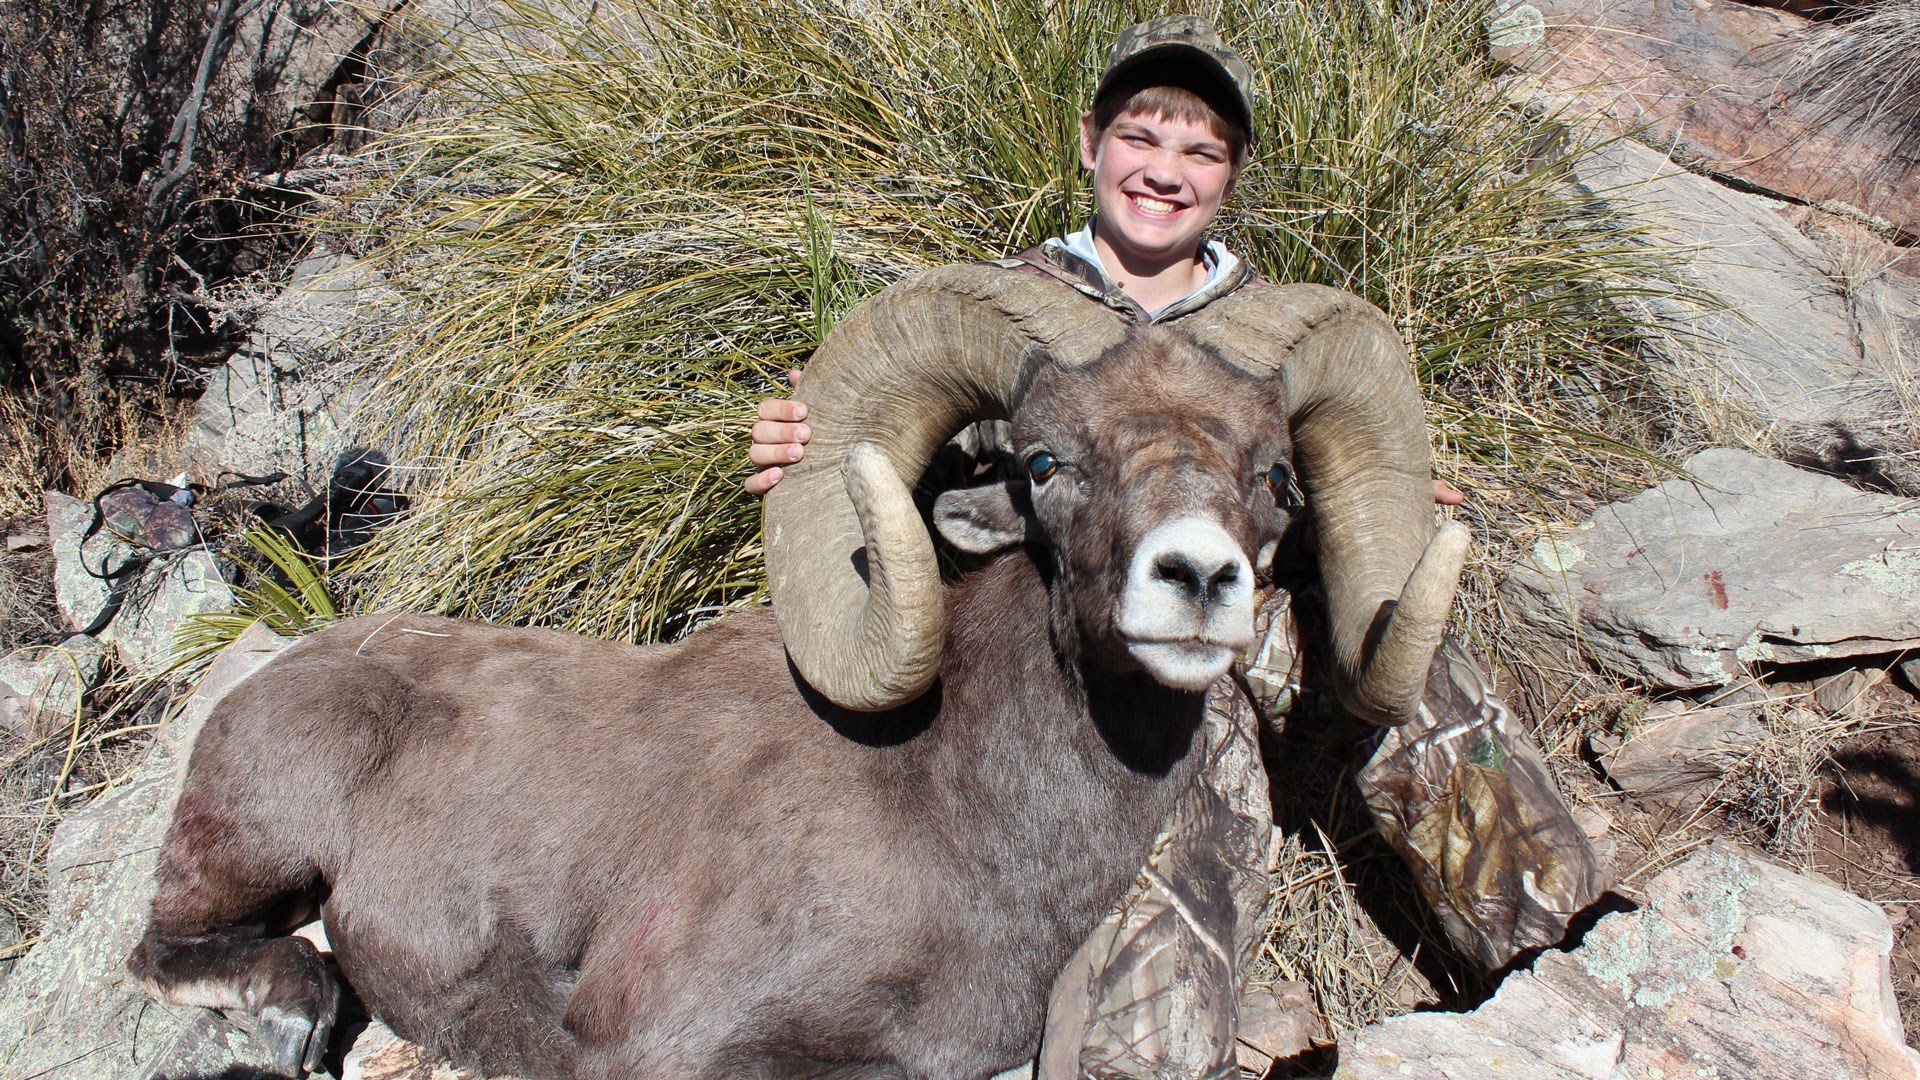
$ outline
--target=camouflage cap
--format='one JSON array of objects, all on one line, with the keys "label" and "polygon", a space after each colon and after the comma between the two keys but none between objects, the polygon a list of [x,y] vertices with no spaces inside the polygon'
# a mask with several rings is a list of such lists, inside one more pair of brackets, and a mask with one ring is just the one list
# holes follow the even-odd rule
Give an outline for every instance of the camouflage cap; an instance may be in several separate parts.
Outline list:
[{"label": "camouflage cap", "polygon": [[1094,94],[1097,103],[1121,78],[1147,64],[1188,65],[1217,79],[1226,92],[1226,103],[1238,109],[1237,119],[1250,136],[1254,126],[1250,92],[1254,77],[1251,67],[1221,40],[1211,22],[1197,15],[1169,15],[1132,26],[1119,32]]}]

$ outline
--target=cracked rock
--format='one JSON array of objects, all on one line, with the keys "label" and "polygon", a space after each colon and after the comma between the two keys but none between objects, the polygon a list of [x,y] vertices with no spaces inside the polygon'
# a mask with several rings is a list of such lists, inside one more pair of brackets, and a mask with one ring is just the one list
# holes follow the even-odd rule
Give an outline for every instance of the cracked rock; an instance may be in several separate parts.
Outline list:
[{"label": "cracked rock", "polygon": [[1646,685],[1690,690],[1731,683],[1754,662],[1792,663],[1920,649],[1920,512],[1911,501],[1857,491],[1838,480],[1731,449],[1702,451],[1685,464],[1689,474],[1605,507],[1569,534],[1535,543],[1529,560],[1511,569],[1500,591],[1511,612],[1538,630],[1573,642],[1602,667]]},{"label": "cracked rock", "polygon": [[1609,780],[1624,791],[1640,797],[1671,798],[1684,796],[1697,784],[1717,779],[1769,734],[1758,716],[1758,703],[1702,707],[1676,701],[1654,705],[1624,741],[1614,739],[1609,742],[1597,736],[1591,740]]},{"label": "cracked rock", "polygon": [[84,635],[73,637],[59,645],[22,649],[0,660],[0,730],[28,739],[71,723],[86,694],[97,686],[107,654],[102,644]]},{"label": "cracked rock", "polygon": [[1638,315],[1669,333],[1646,344],[1707,400],[1720,400],[1765,425],[1806,431],[1805,439],[1820,439],[1836,423],[1868,430],[1859,420],[1899,413],[1899,395],[1888,373],[1913,371],[1912,345],[1920,339],[1920,304],[1901,277],[1863,276],[1842,287],[1845,274],[1832,255],[1804,233],[1783,206],[1683,170],[1664,155],[1630,139],[1620,139],[1582,157],[1573,165],[1580,184],[1625,218],[1644,228],[1646,241],[1684,253],[1683,271],[1694,285],[1726,301],[1727,308],[1715,311],[1656,288],[1634,302],[1645,308]]},{"label": "cracked rock", "polygon": [[346,430],[357,395],[350,381],[354,349],[364,347],[367,325],[385,289],[383,279],[344,256],[320,254],[308,257],[297,266],[286,289],[274,300],[247,341],[226,364],[212,372],[195,408],[195,421],[186,446],[188,461],[209,478],[224,469],[256,475],[279,470],[321,485],[339,454],[350,447]]},{"label": "cracked rock", "polygon": [[1605,916],[1571,953],[1548,953],[1531,970],[1513,974],[1488,1003],[1469,1013],[1418,1013],[1396,1017],[1342,1037],[1335,1080],[1616,1080],[1649,1077],[1761,1080],[1893,1080],[1920,1077],[1920,1055],[1906,1046],[1889,974],[1892,928],[1880,908],[1813,876],[1798,874],[1726,843],[1716,843],[1650,882],[1642,909]]},{"label": "cracked rock", "polygon": [[1494,35],[1501,57],[1529,74],[1519,91],[1598,119],[1616,133],[1632,132],[1691,168],[1808,204],[1835,199],[1883,218],[1907,233],[1920,232],[1920,169],[1896,120],[1876,125],[1850,120],[1834,124],[1819,97],[1819,84],[1801,82],[1794,64],[1811,24],[1798,16],[1727,0],[1530,0],[1502,5],[1507,12],[1530,10],[1537,29],[1506,42]]}]

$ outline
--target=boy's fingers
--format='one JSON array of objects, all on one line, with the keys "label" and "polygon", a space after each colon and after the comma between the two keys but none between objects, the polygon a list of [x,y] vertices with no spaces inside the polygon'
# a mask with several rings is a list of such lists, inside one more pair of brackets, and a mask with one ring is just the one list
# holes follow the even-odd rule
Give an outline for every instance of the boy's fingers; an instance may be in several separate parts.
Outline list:
[{"label": "boy's fingers", "polygon": [[785,423],[772,420],[761,420],[754,424],[751,433],[751,441],[757,445],[766,445],[805,444],[810,441],[811,431],[808,425],[800,423]]},{"label": "boy's fingers", "polygon": [[806,419],[807,406],[803,403],[783,398],[765,398],[758,403],[756,411],[759,419],[768,421],[795,422]]},{"label": "boy's fingers", "polygon": [[757,467],[764,468],[770,466],[790,464],[801,459],[804,453],[803,448],[795,443],[769,444],[756,444],[749,447],[748,460]]},{"label": "boy's fingers", "polygon": [[1433,498],[1436,503],[1442,505],[1458,505],[1464,501],[1465,495],[1443,480],[1435,479],[1433,483]]},{"label": "boy's fingers", "polygon": [[792,368],[787,372],[787,377],[790,387],[797,389],[800,383],[803,373],[802,369],[796,368]]},{"label": "boy's fingers", "polygon": [[778,468],[766,468],[748,476],[742,485],[748,494],[756,497],[765,495],[783,476],[783,471]]}]

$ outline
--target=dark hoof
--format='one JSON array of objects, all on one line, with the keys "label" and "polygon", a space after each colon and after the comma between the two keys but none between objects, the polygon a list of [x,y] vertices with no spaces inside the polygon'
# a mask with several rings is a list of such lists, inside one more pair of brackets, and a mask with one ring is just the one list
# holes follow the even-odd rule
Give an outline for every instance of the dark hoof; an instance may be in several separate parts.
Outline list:
[{"label": "dark hoof", "polygon": [[327,971],[319,956],[309,949],[304,952],[308,970],[269,989],[267,1002],[258,1006],[253,1016],[232,1016],[271,1054],[277,1072],[296,1079],[321,1069],[339,1015],[341,992],[339,982]]}]

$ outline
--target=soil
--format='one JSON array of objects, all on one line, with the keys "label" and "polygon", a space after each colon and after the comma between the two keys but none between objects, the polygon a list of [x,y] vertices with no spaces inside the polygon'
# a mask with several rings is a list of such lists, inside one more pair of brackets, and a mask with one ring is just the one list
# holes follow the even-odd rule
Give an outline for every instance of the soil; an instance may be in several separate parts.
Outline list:
[{"label": "soil", "polygon": [[1834,764],[1822,791],[1809,865],[1862,897],[1882,904],[1894,926],[1895,942],[1891,961],[1892,973],[1903,1022],[1910,1038],[1920,1026],[1920,916],[1920,825],[1920,727],[1909,722],[1856,737],[1841,744],[1833,755]]}]

